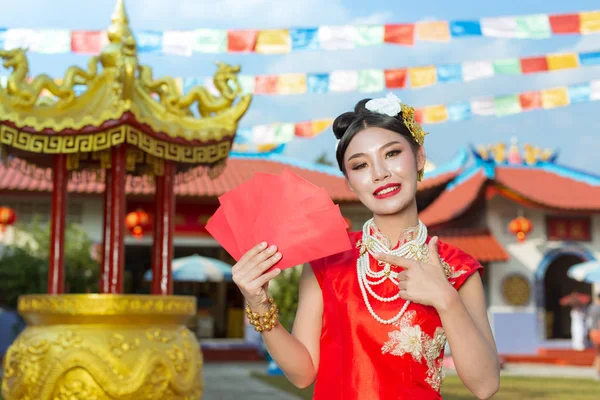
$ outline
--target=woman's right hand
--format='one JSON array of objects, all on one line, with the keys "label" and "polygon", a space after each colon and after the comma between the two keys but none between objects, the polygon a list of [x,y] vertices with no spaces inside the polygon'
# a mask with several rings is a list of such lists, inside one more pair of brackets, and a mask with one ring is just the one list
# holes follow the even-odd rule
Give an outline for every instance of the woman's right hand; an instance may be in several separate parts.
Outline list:
[{"label": "woman's right hand", "polygon": [[264,242],[247,251],[232,268],[232,277],[233,281],[239,288],[248,303],[253,310],[268,304],[268,282],[277,276],[282,270],[275,268],[266,273],[264,273],[281,260],[281,253],[277,252],[277,247],[274,245],[267,247],[267,243]]}]

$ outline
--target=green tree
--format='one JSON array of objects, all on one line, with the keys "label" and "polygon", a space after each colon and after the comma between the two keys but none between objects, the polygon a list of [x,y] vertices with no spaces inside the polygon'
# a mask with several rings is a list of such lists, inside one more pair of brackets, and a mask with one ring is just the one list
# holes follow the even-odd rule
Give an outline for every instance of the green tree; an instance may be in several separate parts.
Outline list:
[{"label": "green tree", "polygon": [[273,297],[279,309],[280,316],[279,314],[280,323],[289,331],[291,331],[295,318],[298,306],[299,294],[299,285],[302,268],[302,266],[297,266],[282,271],[271,283],[269,287],[271,296]]},{"label": "green tree", "polygon": [[[12,245],[6,246],[0,257],[0,291],[6,306],[16,308],[19,295],[27,294],[46,293],[50,245],[50,232],[49,225],[35,222],[30,225],[16,228],[31,236],[32,241],[20,246]],[[99,263],[93,259],[91,250],[93,242],[79,226],[71,224],[66,227],[65,238],[65,292],[70,293],[85,293],[97,291],[99,278]]]}]

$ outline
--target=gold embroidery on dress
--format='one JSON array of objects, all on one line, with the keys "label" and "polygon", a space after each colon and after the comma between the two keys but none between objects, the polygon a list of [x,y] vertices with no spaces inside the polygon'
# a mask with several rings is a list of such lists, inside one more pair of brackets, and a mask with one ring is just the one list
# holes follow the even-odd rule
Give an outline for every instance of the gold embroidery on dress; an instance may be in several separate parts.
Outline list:
[{"label": "gold embroidery on dress", "polygon": [[[466,270],[460,270],[456,271],[452,266],[448,264],[445,260],[441,259],[442,264],[444,268],[445,273],[448,280],[453,280],[459,277],[467,272]],[[453,281],[450,282],[454,285],[456,283]]]},{"label": "gold embroidery on dress", "polygon": [[446,336],[442,327],[437,327],[433,338],[422,331],[420,325],[412,323],[416,316],[416,311],[412,310],[407,312],[399,321],[394,324],[398,329],[388,333],[389,339],[382,347],[382,354],[390,353],[391,355],[400,356],[410,354],[415,361],[421,363],[425,362],[428,368],[425,380],[433,389],[439,392],[444,378],[443,363],[441,355],[446,343]]},{"label": "gold embroidery on dress", "polygon": [[[417,313],[413,310],[405,312],[401,319],[392,325],[398,329],[388,332],[389,339],[382,347],[382,354],[390,354],[396,356],[402,356],[410,354],[415,361],[427,365],[427,375],[424,381],[435,390],[439,392],[444,379],[443,360],[441,356],[447,340],[443,327],[437,327],[432,338],[422,330],[420,325],[414,323]],[[409,257],[422,262],[429,262],[429,251],[428,246],[411,246]],[[457,270],[442,258],[440,258],[447,278],[453,284],[453,280],[466,273],[466,270]],[[362,254],[371,244],[360,241],[356,244]]]}]

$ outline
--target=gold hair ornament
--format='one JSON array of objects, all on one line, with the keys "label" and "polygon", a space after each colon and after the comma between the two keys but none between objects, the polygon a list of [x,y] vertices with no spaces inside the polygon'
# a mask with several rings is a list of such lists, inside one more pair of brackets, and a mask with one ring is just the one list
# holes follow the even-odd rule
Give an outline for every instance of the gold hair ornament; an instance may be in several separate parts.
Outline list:
[{"label": "gold hair ornament", "polygon": [[392,93],[388,93],[385,98],[381,98],[369,100],[365,105],[366,109],[372,112],[387,115],[391,117],[396,117],[401,111],[403,122],[417,143],[422,146],[424,143],[424,139],[428,132],[425,132],[415,118],[415,112],[414,108],[406,104],[402,103],[398,97]]}]

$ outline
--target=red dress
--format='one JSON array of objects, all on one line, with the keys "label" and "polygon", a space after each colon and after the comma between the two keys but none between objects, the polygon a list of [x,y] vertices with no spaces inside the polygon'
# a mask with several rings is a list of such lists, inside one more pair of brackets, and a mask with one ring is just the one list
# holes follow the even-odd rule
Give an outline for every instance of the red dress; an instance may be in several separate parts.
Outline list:
[{"label": "red dress", "polygon": [[[356,249],[311,262],[311,266],[322,290],[324,307],[320,343],[320,359],[313,400],[367,400],[416,399],[420,400],[441,399],[440,389],[443,378],[442,364],[446,339],[437,310],[432,307],[411,303],[401,318],[394,325],[384,325],[376,321],[366,308],[358,282],[356,264],[360,251]],[[476,271],[480,271],[484,268],[472,257],[460,250],[439,241],[439,254],[445,265],[446,275],[456,290]],[[376,314],[385,319],[389,319],[398,313],[405,301],[400,299],[387,303],[380,302],[370,297],[370,301]],[[398,289],[392,282],[387,281],[373,289],[380,295],[388,297],[397,293]],[[354,245],[361,239],[362,232],[351,232],[350,237]],[[382,268],[371,258],[371,268],[378,271]]]}]

